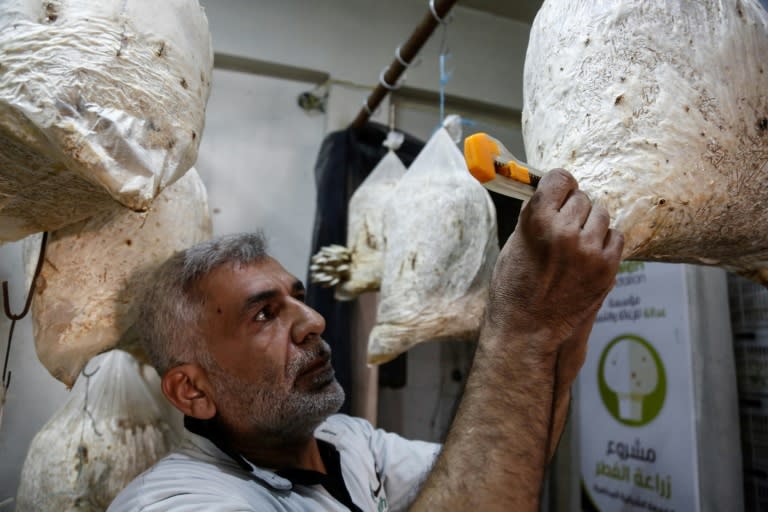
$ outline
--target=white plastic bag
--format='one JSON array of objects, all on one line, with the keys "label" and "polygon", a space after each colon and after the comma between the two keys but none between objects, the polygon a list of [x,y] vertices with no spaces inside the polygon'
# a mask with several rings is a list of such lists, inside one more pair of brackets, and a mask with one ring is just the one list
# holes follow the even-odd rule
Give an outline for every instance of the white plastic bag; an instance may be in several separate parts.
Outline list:
[{"label": "white plastic bag", "polygon": [[349,207],[347,237],[347,247],[350,251],[349,278],[337,287],[335,295],[338,300],[351,300],[361,293],[378,290],[381,281],[386,240],[384,234],[384,212],[398,183],[407,170],[393,150],[387,153],[353,194],[350,200]]},{"label": "white plastic bag", "polygon": [[144,210],[162,189],[180,177],[194,164],[202,132],[212,70],[212,48],[206,18],[197,0],[55,0],[5,0],[0,9],[0,198],[0,240],[16,240],[35,232],[58,229],[110,207],[111,198],[135,210]]},{"label": "white plastic bag", "polygon": [[625,233],[625,258],[723,265],[768,283],[768,113],[768,15],[757,0],[668,0],[663,2],[590,0],[546,0],[532,25],[524,72],[523,131],[528,162],[539,169],[563,167],[572,171],[591,198],[609,208],[615,226]]},{"label": "white plastic bag", "polygon": [[369,339],[368,362],[374,364],[386,362],[417,343],[431,340],[476,339],[487,300],[490,276],[499,250],[495,209],[488,192],[468,173],[464,157],[444,127],[433,135],[390,196],[384,217],[386,243],[380,300],[376,322]]},{"label": "white plastic bag", "polygon": [[34,437],[23,466],[17,500],[17,512],[59,511],[104,511],[117,494],[136,476],[170,451],[180,439],[182,430],[181,414],[173,408],[161,394],[159,376],[150,366],[141,365],[126,352],[115,350],[97,356],[90,361],[75,385],[67,401]]},{"label": "white plastic bag", "polygon": [[[137,343],[132,327],[136,312],[134,307],[135,293],[142,285],[134,272],[162,263],[174,253],[211,237],[211,224],[204,185],[194,169],[159,195],[148,212],[138,213],[116,206],[107,214],[50,233],[45,261],[39,277],[32,304],[33,331],[38,357],[53,376],[68,386],[72,385],[86,362],[97,354],[119,345],[128,349]],[[25,251],[27,274],[31,274],[36,264],[39,244],[31,243],[31,250]]]}]

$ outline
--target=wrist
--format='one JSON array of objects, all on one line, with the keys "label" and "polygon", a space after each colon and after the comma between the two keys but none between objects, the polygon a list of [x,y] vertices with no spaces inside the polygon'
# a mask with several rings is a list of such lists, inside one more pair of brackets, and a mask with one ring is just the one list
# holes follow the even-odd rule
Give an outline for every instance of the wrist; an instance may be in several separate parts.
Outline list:
[{"label": "wrist", "polygon": [[526,365],[536,365],[554,371],[561,343],[557,339],[556,333],[543,325],[534,326],[526,322],[495,321],[491,315],[487,315],[480,329],[479,347],[493,354],[504,361]]}]

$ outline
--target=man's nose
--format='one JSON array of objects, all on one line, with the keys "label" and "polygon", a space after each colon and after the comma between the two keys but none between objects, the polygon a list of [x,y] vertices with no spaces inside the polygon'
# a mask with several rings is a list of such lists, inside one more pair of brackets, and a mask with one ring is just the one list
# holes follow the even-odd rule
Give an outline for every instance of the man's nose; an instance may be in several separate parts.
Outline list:
[{"label": "man's nose", "polygon": [[322,315],[306,304],[296,300],[295,317],[292,328],[292,341],[297,344],[301,344],[309,340],[314,337],[318,337],[325,331],[325,320]]}]

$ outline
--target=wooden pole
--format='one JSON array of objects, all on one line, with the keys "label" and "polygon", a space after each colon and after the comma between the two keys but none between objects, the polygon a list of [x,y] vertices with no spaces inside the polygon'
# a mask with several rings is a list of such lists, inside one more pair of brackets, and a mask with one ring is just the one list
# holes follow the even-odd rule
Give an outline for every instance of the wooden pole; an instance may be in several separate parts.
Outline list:
[{"label": "wooden pole", "polygon": [[[428,11],[407,41],[400,48],[398,53],[383,76],[384,83],[380,83],[368,97],[364,105],[351,125],[354,128],[360,128],[367,122],[371,115],[378,107],[386,96],[394,87],[401,76],[440,23],[438,19],[445,20],[446,16],[457,0],[434,0]],[[432,8],[434,6],[434,14]]]}]

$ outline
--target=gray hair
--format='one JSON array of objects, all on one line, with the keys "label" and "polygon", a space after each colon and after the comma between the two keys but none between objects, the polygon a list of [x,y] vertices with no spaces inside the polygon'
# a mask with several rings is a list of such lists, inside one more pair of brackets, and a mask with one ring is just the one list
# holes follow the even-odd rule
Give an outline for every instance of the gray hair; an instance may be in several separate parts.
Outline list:
[{"label": "gray hair", "polygon": [[266,241],[262,232],[221,236],[201,243],[177,253],[147,275],[145,291],[138,301],[139,313],[135,326],[142,344],[151,362],[161,376],[168,370],[178,365],[196,361],[199,351],[205,346],[199,328],[202,311],[202,300],[197,287],[199,281],[215,269],[223,265],[249,264],[268,258]]}]

